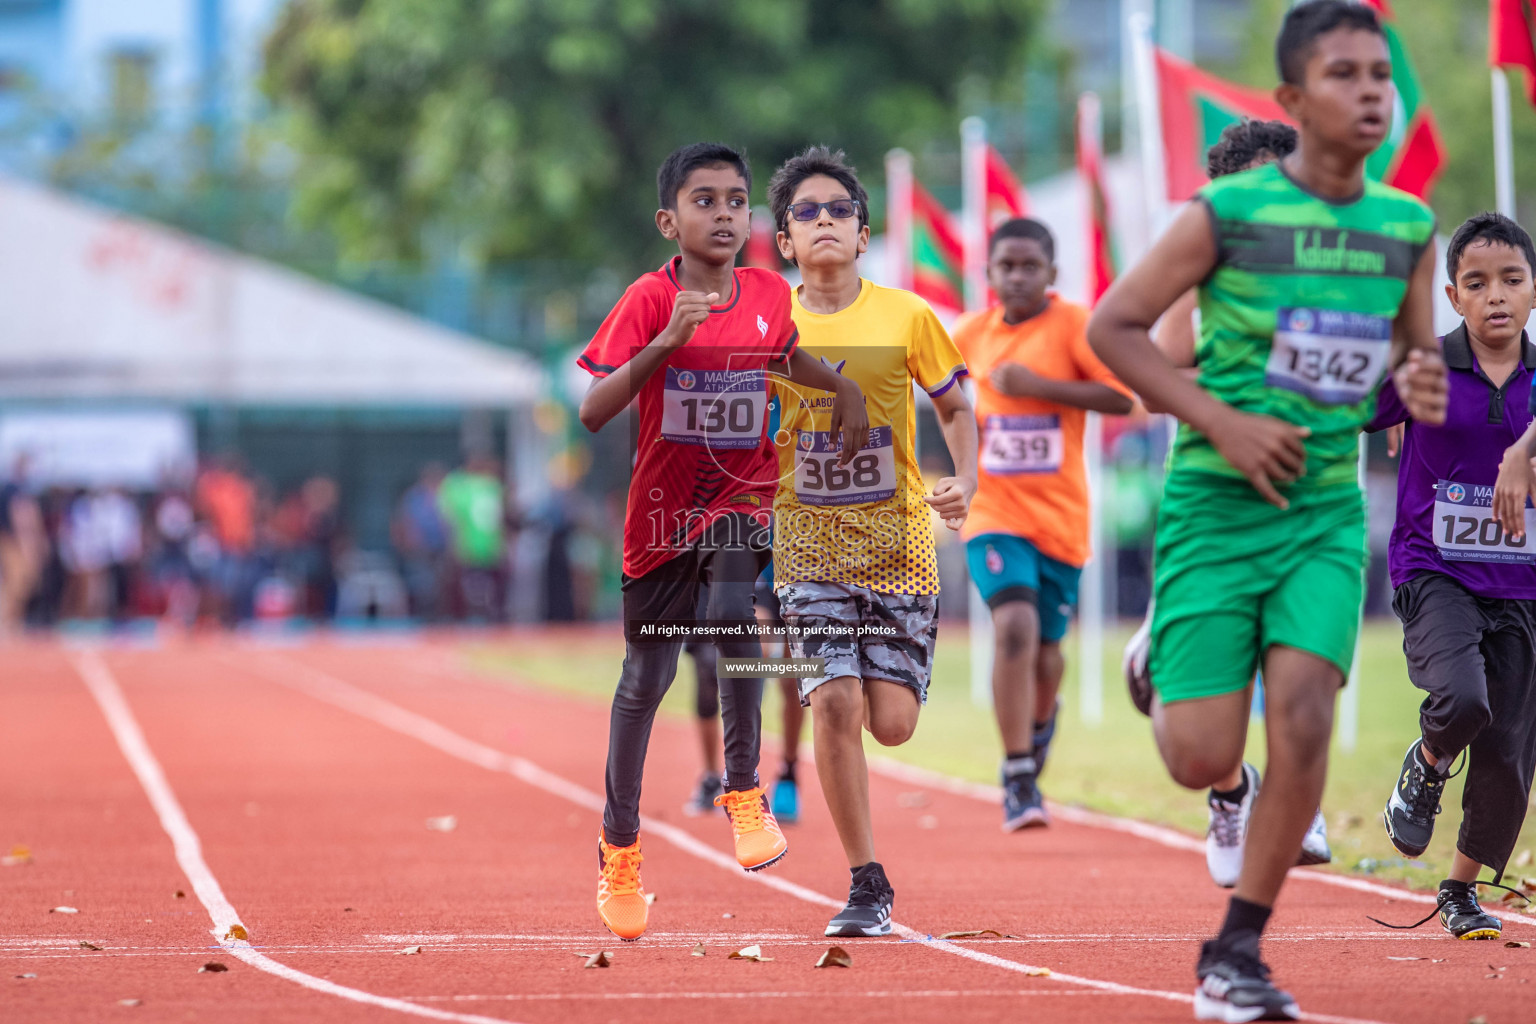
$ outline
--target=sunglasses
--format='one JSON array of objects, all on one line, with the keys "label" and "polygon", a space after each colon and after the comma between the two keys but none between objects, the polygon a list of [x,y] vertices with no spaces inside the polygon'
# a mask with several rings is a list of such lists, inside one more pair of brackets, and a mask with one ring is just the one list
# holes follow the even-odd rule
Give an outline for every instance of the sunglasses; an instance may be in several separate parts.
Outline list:
[{"label": "sunglasses", "polygon": [[856,217],[860,203],[851,199],[836,199],[826,202],[807,201],[793,204],[789,207],[790,216],[796,221],[807,222],[816,220],[824,208],[833,219],[847,219]]}]

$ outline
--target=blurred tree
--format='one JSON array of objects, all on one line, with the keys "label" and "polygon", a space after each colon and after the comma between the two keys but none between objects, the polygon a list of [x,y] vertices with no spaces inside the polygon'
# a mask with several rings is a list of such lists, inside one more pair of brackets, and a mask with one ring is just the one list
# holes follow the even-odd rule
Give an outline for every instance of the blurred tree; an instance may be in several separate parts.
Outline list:
[{"label": "blurred tree", "polygon": [[1019,102],[1029,43],[1050,0],[753,0],[743,4],[714,0],[293,0],[266,46],[266,85],[298,154],[296,211],[304,222],[331,229],[349,260],[448,258],[478,264],[513,259],[555,257],[628,268],[660,261],[667,248],[653,228],[655,168],[670,150],[689,141],[716,140],[745,146],[755,170],[754,195],[760,197],[773,166],[799,148],[819,141],[843,147],[869,178],[880,181],[882,156],[889,147],[955,138],[962,87],[968,100]]}]

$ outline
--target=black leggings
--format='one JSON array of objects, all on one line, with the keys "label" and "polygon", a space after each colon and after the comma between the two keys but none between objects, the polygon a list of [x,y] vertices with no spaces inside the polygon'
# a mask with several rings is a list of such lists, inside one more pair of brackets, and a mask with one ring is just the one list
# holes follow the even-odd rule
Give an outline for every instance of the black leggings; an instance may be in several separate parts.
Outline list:
[{"label": "black leggings", "polygon": [[[655,713],[674,678],[683,641],[651,641],[638,638],[636,627],[645,622],[694,620],[700,605],[701,586],[706,586],[705,618],[711,625],[754,624],[753,586],[769,555],[772,534],[745,515],[734,515],[718,520],[698,544],[641,577],[624,579],[626,654],[611,711],[603,834],[611,846],[630,846],[637,840],[644,763]],[[722,716],[727,790],[745,790],[757,786],[763,685],[761,678],[720,678],[717,692]],[[760,658],[762,649],[755,634],[718,640],[712,645],[721,658]]]}]

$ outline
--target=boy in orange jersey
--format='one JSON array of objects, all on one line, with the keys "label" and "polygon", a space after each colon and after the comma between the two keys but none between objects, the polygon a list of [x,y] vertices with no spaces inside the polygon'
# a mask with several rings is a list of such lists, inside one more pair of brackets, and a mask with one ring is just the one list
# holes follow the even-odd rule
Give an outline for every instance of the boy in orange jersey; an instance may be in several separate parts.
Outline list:
[{"label": "boy in orange jersey", "polygon": [[979,487],[963,530],[970,573],[992,612],[995,636],[992,679],[995,712],[1005,754],[1002,769],[1005,832],[1049,823],[1037,781],[1055,730],[1057,697],[1064,666],[1060,645],[1076,600],[1081,568],[1088,558],[1088,494],[1082,454],[1086,411],[1123,415],[1133,409],[1131,397],[1089,348],[1086,336],[1088,311],[1049,290],[1056,280],[1053,235],[1040,221],[1020,217],[996,228],[989,243],[988,280],[1000,303],[959,325],[954,336],[975,381],[977,418],[981,433]]}]

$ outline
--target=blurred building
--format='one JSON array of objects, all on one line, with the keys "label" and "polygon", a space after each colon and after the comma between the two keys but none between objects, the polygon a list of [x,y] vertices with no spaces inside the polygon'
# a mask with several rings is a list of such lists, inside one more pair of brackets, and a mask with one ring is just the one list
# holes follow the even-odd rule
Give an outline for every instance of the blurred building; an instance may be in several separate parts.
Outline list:
[{"label": "blurred building", "polygon": [[230,138],[259,114],[260,101],[256,85],[263,41],[285,0],[0,0],[0,165],[15,171],[36,171],[85,129],[103,125],[180,132],[198,125],[206,129],[211,143]]}]

